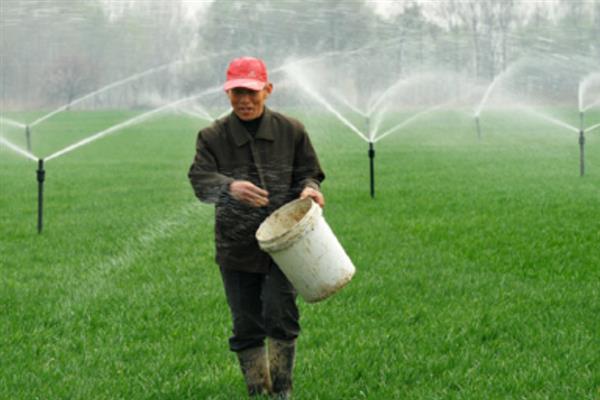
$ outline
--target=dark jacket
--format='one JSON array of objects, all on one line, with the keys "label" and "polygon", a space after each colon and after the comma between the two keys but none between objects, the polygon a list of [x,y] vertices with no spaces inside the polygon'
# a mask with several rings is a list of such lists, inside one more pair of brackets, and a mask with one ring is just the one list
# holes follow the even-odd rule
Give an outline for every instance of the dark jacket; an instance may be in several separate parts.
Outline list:
[{"label": "dark jacket", "polygon": [[[276,209],[299,196],[306,185],[318,189],[325,176],[303,125],[296,120],[265,108],[262,120],[254,138],[247,131],[233,112],[198,133],[196,155],[189,171],[188,176],[196,195],[202,202],[215,203],[215,227],[216,261],[223,268],[251,272],[268,272],[271,258],[259,249],[255,234],[261,222]],[[269,203],[267,207],[255,208],[233,199],[228,193],[229,185],[234,180],[247,180],[269,192]]]}]

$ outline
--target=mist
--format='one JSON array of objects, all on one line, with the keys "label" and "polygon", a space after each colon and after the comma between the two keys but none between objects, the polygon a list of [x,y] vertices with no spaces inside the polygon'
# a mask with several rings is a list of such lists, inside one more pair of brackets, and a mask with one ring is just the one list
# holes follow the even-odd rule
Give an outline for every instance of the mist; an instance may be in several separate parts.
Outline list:
[{"label": "mist", "polygon": [[[525,58],[538,60],[538,67],[552,63],[557,66],[529,86],[554,86],[554,98],[569,97],[581,78],[597,71],[600,60],[600,1],[565,1],[548,2],[506,1],[335,1],[197,1],[185,0],[159,1],[131,0],[127,1],[93,0],[76,2],[64,0],[52,1],[29,0],[1,2],[0,69],[0,106],[3,111],[50,110],[60,106],[90,109],[152,109],[205,90],[222,82],[225,68],[231,58],[242,55],[253,55],[264,59],[272,71],[294,60],[315,60],[319,68],[334,76],[341,71],[346,83],[338,85],[337,93],[348,100],[359,96],[363,102],[375,97],[399,79],[430,71],[436,71],[468,77],[476,84],[486,85],[516,62]],[[285,84],[285,74],[273,74],[274,85]]]}]

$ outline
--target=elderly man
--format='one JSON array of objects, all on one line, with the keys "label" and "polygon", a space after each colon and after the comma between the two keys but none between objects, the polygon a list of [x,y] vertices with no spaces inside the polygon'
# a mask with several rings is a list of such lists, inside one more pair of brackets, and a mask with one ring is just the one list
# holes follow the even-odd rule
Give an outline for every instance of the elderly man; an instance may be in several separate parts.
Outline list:
[{"label": "elderly man", "polygon": [[255,232],[262,221],[277,208],[294,199],[310,197],[323,208],[325,200],[319,189],[324,175],[304,127],[299,121],[265,107],[265,102],[274,89],[269,81],[264,61],[255,58],[244,57],[233,60],[229,65],[224,89],[234,111],[198,133],[196,154],[188,175],[196,195],[201,201],[215,204],[215,231],[216,255],[233,321],[233,335],[229,340],[229,348],[236,353],[250,395],[270,394],[281,399],[290,398],[292,389],[292,373],[295,355],[295,341],[300,332],[299,319],[295,290],[267,253],[261,251],[255,238]]}]

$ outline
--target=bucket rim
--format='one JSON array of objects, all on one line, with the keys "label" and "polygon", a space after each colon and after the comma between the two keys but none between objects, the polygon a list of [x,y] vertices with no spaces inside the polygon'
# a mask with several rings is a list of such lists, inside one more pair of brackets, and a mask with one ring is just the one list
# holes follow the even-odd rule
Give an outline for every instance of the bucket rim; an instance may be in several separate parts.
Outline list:
[{"label": "bucket rim", "polygon": [[[309,197],[302,199],[297,199],[287,203],[276,210],[265,219],[260,225],[255,235],[261,249],[267,252],[274,252],[283,250],[293,245],[300,238],[304,235],[309,219],[321,217],[322,213],[321,207]],[[265,239],[260,238],[262,232],[266,229],[265,227],[276,215],[284,213],[290,209],[296,207],[298,203],[305,203],[310,202],[309,208],[299,221],[292,225],[289,229],[278,235]]]}]

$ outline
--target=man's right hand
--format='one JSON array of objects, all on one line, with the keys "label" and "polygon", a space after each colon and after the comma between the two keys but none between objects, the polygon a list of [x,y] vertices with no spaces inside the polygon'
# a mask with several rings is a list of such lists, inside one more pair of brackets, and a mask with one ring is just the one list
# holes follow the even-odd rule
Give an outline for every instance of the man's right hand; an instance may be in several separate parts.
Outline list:
[{"label": "man's right hand", "polygon": [[234,180],[229,187],[229,192],[232,197],[237,200],[253,207],[262,207],[269,204],[268,196],[268,192],[258,187],[249,181],[241,180]]}]

